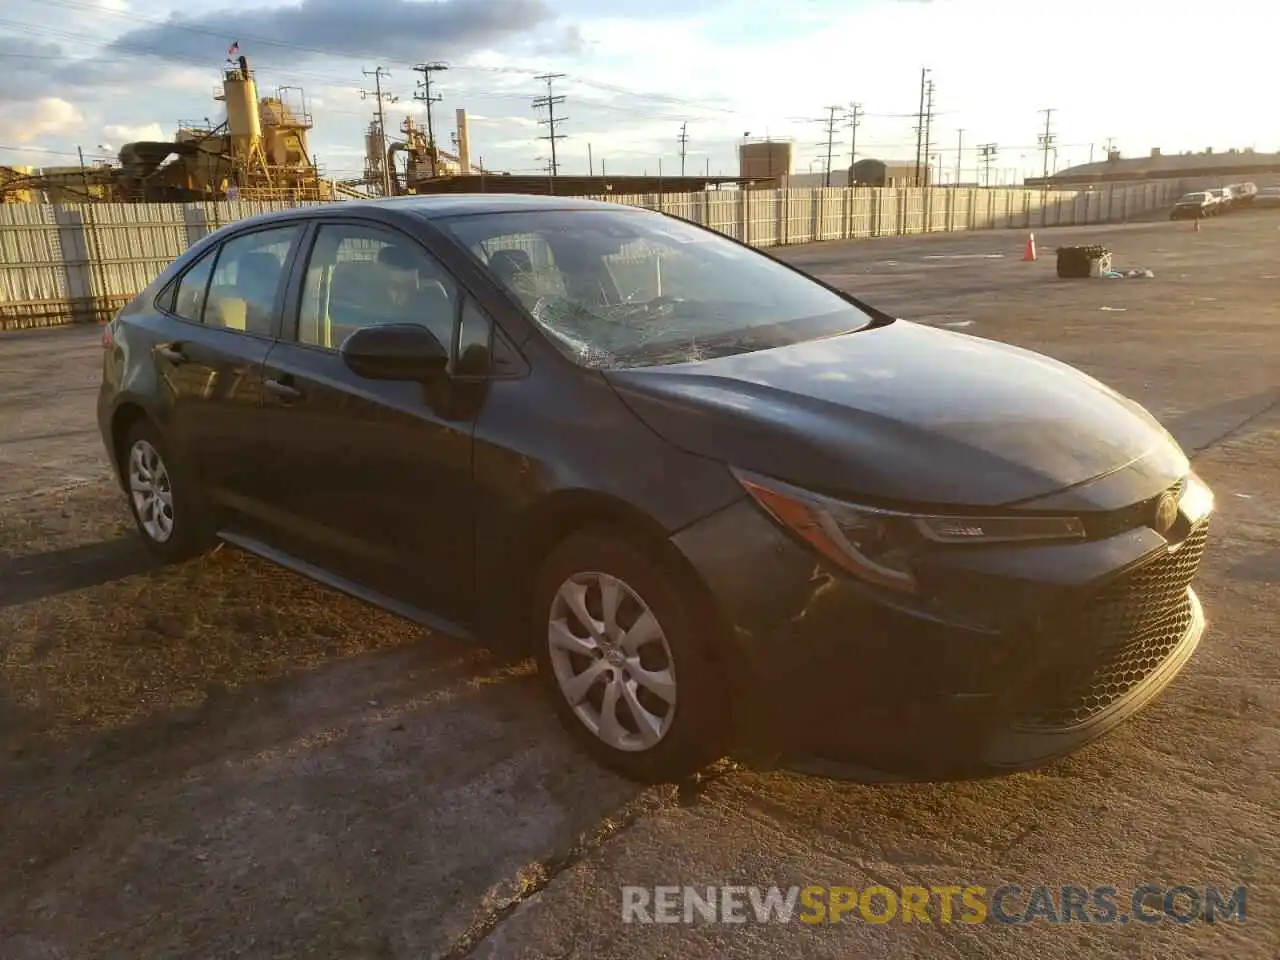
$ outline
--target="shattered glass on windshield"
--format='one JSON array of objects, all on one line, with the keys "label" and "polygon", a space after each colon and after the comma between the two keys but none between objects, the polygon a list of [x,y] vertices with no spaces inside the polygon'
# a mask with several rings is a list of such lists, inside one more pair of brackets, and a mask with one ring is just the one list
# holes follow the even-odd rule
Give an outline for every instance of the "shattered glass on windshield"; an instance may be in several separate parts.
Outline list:
[{"label": "shattered glass on windshield", "polygon": [[712,232],[647,212],[622,208],[617,210],[528,212],[462,217],[445,222],[560,350],[583,367],[601,369],[685,363],[853,331],[867,325],[870,318],[854,304],[791,269]]}]

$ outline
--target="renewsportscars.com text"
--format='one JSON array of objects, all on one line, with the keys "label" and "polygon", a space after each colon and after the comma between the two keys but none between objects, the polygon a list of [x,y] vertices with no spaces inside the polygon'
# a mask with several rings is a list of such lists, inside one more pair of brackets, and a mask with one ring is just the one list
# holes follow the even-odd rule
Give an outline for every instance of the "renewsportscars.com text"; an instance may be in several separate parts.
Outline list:
[{"label": "renewsportscars.com text", "polygon": [[1246,918],[1246,888],[1142,885],[1134,888],[1071,885],[1026,887],[1008,883],[994,888],[976,885],[904,886],[899,888],[832,886],[663,886],[622,888],[622,919],[624,923],[802,923],[814,925],[844,922],[970,924],[997,923],[1005,924],[1048,923],[1127,924],[1244,922]]}]

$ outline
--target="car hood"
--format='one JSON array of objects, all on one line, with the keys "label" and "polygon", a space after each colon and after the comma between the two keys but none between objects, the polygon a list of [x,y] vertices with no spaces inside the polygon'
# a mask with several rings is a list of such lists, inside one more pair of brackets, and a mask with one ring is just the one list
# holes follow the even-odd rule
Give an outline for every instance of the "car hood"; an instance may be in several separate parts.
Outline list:
[{"label": "car hood", "polygon": [[[1184,473],[1188,463],[1166,430],[1137,404],[1068,365],[1014,346],[900,320],[853,334],[700,362],[607,372],[605,376],[629,407],[654,431],[680,448],[813,489],[891,502],[992,506],[1029,501],[1124,470],[1134,474],[1133,501],[1162,489]],[[1118,484],[1105,484],[1114,500]]]}]

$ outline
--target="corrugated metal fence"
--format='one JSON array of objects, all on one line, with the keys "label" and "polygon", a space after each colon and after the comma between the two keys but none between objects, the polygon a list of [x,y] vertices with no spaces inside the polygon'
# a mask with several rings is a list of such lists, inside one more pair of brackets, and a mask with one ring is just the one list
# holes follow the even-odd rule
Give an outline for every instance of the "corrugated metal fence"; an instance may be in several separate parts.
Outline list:
[{"label": "corrugated metal fence", "polygon": [[[666,212],[695,221],[737,239],[761,247],[816,241],[994,228],[1030,228],[1116,221],[1135,217],[1171,203],[1178,192],[1175,181],[1105,187],[1095,191],[1049,191],[1016,189],[872,188],[710,192],[686,195],[610,195],[599,199]],[[104,318],[119,308],[192,243],[225,224],[288,204],[238,202],[197,204],[0,205],[0,329],[43,326]]]}]

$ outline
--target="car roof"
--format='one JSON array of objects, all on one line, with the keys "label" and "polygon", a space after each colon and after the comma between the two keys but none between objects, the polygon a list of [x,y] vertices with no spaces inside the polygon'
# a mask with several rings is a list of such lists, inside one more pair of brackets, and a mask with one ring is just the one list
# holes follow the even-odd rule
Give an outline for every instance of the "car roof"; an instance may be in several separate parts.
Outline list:
[{"label": "car roof", "polygon": [[381,218],[386,216],[409,215],[429,220],[481,214],[496,214],[516,212],[585,211],[607,210],[643,213],[640,209],[619,204],[579,198],[513,194],[449,194],[445,195],[413,196],[364,200],[350,200],[315,204],[282,211],[267,212],[238,222],[243,225],[250,222],[263,223],[320,216],[363,214]]}]

